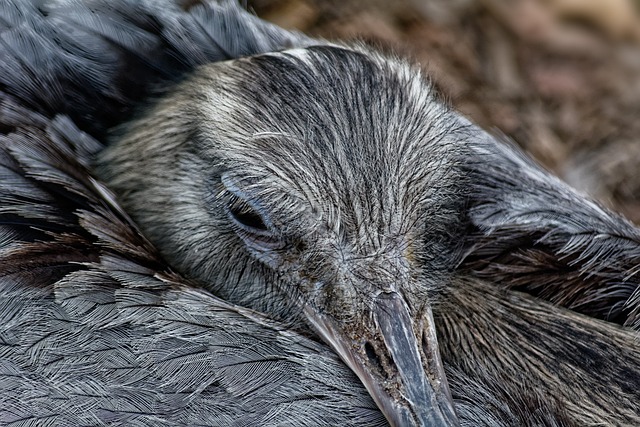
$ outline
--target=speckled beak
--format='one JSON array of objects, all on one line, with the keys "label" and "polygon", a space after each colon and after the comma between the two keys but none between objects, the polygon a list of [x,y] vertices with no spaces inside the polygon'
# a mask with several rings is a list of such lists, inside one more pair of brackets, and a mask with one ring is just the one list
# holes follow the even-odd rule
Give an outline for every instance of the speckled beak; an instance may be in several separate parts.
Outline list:
[{"label": "speckled beak", "polygon": [[[358,376],[392,426],[459,426],[439,353],[431,308],[427,308],[418,321],[412,320],[407,302],[396,292],[380,292],[367,306],[371,308],[368,318],[372,319],[373,329],[364,327],[354,335],[346,333],[340,323],[310,307],[305,308],[305,312],[310,322],[320,336],[329,343],[345,362]],[[354,336],[360,337],[355,341]]]}]

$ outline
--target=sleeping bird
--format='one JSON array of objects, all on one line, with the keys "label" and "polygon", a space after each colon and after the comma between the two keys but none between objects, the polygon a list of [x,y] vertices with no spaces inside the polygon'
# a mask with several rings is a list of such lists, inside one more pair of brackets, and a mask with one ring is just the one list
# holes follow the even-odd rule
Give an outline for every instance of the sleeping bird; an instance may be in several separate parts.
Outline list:
[{"label": "sleeping bird", "polygon": [[135,425],[634,425],[640,423],[640,347],[638,340],[640,293],[636,276],[640,236],[635,226],[571,189],[509,144],[477,127],[444,103],[418,65],[359,43],[327,42],[288,32],[257,19],[231,2],[60,1],[7,3],[0,12],[2,32],[0,75],[1,166],[0,253],[0,423],[9,425],[110,424]]}]

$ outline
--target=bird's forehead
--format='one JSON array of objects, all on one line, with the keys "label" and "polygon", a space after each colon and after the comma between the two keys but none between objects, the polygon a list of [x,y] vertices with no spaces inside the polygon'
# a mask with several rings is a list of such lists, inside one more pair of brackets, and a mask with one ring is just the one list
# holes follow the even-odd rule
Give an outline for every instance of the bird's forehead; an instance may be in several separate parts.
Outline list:
[{"label": "bird's forehead", "polygon": [[398,59],[385,57],[375,52],[332,46],[319,46],[263,55],[231,62],[205,71],[213,82],[201,108],[209,134],[214,136],[213,157],[220,159],[231,172],[248,177],[248,181],[264,183],[263,192],[282,188],[325,205],[320,210],[343,209],[367,212],[367,218],[389,214],[389,209],[398,209],[427,200],[446,197],[458,178],[458,160],[465,148],[463,142],[466,124],[440,101],[420,70]]},{"label": "bird's forehead", "polygon": [[440,101],[419,69],[399,60],[384,57],[377,53],[357,51],[336,46],[319,46],[305,49],[298,49],[233,61],[225,67],[214,67],[211,71],[215,83],[202,106],[206,121],[215,127],[211,133],[220,136],[217,140],[218,155],[238,163],[277,169],[287,162],[293,162],[296,170],[312,170],[315,176],[334,175],[341,171],[355,179],[378,180],[381,185],[395,178],[411,176],[411,170],[428,170],[431,164],[442,166],[454,161],[462,149],[460,134],[465,124]]}]

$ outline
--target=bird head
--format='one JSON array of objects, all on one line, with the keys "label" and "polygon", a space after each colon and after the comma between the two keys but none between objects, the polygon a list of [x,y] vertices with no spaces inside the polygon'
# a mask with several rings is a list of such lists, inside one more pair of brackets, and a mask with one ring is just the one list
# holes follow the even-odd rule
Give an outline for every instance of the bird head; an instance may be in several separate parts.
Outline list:
[{"label": "bird head", "polygon": [[468,135],[468,124],[439,101],[428,80],[417,67],[359,46],[322,45],[211,64],[200,68],[120,130],[118,139],[102,154],[97,169],[144,232],[177,270],[199,280],[224,299],[266,312],[293,325],[301,322],[328,343],[357,374],[392,425],[455,425],[457,421],[439,354],[432,310],[456,266],[466,183],[460,164],[467,155],[464,140]]}]

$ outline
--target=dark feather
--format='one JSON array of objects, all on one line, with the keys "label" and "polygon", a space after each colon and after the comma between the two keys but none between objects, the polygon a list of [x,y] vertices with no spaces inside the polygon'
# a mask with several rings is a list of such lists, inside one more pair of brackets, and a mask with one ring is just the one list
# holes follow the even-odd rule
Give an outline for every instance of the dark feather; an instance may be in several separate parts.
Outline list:
[{"label": "dark feather", "polygon": [[[200,64],[319,43],[262,22],[231,3],[198,2],[190,7],[169,1],[4,1],[0,9],[0,424],[19,425],[386,425],[386,421],[356,376],[307,327],[281,323],[267,315],[223,301],[168,264],[91,169],[92,158],[105,146],[109,129],[129,120],[141,103],[182,79]],[[468,146],[477,151],[477,161],[463,162],[472,184],[468,202],[469,252],[436,306],[439,340],[458,415],[463,425],[528,425],[639,424],[640,357],[636,333],[503,288],[521,289],[586,314],[637,327],[640,302],[636,283],[638,231],[620,218],[576,194],[513,150],[488,139]],[[440,138],[452,129],[440,130]]]},{"label": "dark feather", "polygon": [[489,279],[503,286],[522,290],[552,302],[589,315],[638,329],[640,325],[640,232],[625,219],[577,192],[544,170],[509,144],[501,144],[488,137],[476,146],[476,161],[467,165],[471,181],[469,216],[473,226],[469,240],[471,247],[462,266],[476,276]]}]

